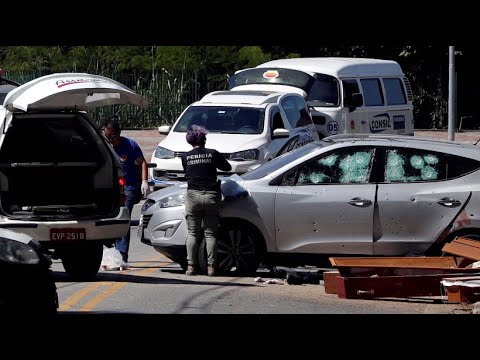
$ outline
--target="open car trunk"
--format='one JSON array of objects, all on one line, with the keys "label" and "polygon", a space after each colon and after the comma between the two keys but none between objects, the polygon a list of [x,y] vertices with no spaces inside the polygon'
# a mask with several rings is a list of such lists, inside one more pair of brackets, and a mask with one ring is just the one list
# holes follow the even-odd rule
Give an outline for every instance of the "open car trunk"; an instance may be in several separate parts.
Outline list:
[{"label": "open car trunk", "polygon": [[117,161],[99,136],[91,122],[82,114],[50,113],[52,114],[15,114],[5,137],[4,142],[0,150],[0,212],[11,218],[38,220],[38,219],[49,220],[88,219],[116,216],[119,208],[119,188],[117,176]]}]

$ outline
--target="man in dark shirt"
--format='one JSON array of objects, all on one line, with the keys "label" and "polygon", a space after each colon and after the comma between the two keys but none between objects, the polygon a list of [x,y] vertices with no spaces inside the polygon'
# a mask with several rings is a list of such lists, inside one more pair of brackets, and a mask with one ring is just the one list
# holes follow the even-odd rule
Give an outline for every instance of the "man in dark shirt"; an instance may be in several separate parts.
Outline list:
[{"label": "man in dark shirt", "polygon": [[186,272],[187,275],[197,275],[198,247],[201,240],[202,220],[204,227],[204,233],[206,241],[208,264],[208,276],[215,276],[217,253],[216,239],[219,220],[219,210],[221,198],[220,182],[217,178],[217,169],[230,172],[231,166],[221,153],[214,149],[205,148],[207,131],[203,126],[193,125],[187,130],[186,141],[193,146],[192,150],[182,155],[182,164],[186,174],[188,185],[186,201],[186,216],[188,231],[186,243],[188,268]]},{"label": "man in dark shirt", "polygon": [[[126,182],[125,191],[126,200],[125,205],[129,210],[131,215],[137,194],[138,166],[141,166],[141,177],[142,181],[140,190],[145,198],[149,192],[149,187],[147,179],[148,175],[147,164],[142,151],[137,143],[132,139],[121,136],[121,130],[119,122],[115,119],[111,119],[105,124],[104,131],[105,135],[111,143],[122,164],[124,174],[124,178]],[[130,240],[130,226],[127,234],[121,238],[116,240],[115,247],[122,255],[122,259],[126,264],[128,261],[128,256]]]}]

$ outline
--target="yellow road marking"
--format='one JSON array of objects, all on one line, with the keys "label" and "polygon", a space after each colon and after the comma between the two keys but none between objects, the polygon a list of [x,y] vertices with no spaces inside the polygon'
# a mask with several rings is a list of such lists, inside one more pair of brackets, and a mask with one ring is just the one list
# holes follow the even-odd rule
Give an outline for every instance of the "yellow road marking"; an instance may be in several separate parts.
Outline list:
[{"label": "yellow road marking", "polygon": [[[81,307],[80,311],[88,311],[92,310],[99,304],[113,294],[117,292],[129,283],[127,282],[117,282],[113,284],[100,294],[96,296],[85,304],[85,305]],[[152,272],[159,270],[156,268],[148,268],[135,273],[138,275],[145,275]],[[162,263],[165,265],[170,263]]]},{"label": "yellow road marking", "polygon": [[108,284],[107,282],[95,282],[97,283],[92,283],[90,284],[86,287],[76,292],[68,298],[59,306],[59,311],[63,311],[67,310],[77,303],[86,296],[95,290],[99,287]]},{"label": "yellow road marking", "polygon": [[[103,292],[86,303],[81,309],[83,311],[87,311],[92,309],[102,301],[112,294],[124,287],[128,282],[103,282],[90,283],[89,285],[73,294],[60,304],[59,311],[66,311],[79,302],[84,298],[102,286],[108,286],[107,290]],[[138,271],[132,267],[126,273],[133,273],[140,275],[144,275],[155,271],[158,267],[153,267]],[[159,262],[161,268],[172,263],[172,262],[159,261],[157,257],[145,262],[135,265],[140,267],[150,265],[151,261]]]}]

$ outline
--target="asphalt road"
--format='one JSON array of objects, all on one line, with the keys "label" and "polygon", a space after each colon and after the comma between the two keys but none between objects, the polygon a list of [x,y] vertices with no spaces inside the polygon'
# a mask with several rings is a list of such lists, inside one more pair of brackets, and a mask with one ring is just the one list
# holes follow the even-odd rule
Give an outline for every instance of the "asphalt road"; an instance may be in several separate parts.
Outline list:
[{"label": "asphalt road", "polygon": [[[130,256],[130,269],[123,271],[105,271],[99,273],[96,280],[91,282],[71,282],[64,272],[62,264],[58,259],[54,261],[53,267],[59,294],[60,314],[76,313],[139,314],[470,314],[473,308],[472,304],[451,304],[446,302],[447,296],[409,299],[358,300],[340,299],[335,294],[326,294],[322,284],[287,285],[271,284],[255,282],[253,277],[215,277],[199,276],[187,277],[176,263],[172,262],[157,252],[151,247],[141,243],[136,235],[136,227],[138,223],[142,202],[134,207],[132,218]],[[122,131],[123,135],[135,139],[141,146],[148,162],[161,137],[156,130],[134,131]],[[473,143],[480,139],[480,132],[455,133],[455,141]],[[447,132],[435,131],[417,131],[415,136],[430,137],[448,140]],[[268,280],[270,274],[266,271],[259,271],[256,275]],[[298,271],[317,271],[313,268],[303,268]]]},{"label": "asphalt road", "polygon": [[[335,294],[326,294],[322,284],[287,285],[259,283],[254,281],[255,277],[230,277],[186,276],[178,265],[165,258],[151,247],[141,243],[136,235],[136,227],[139,217],[141,203],[135,206],[132,217],[130,259],[130,269],[123,271],[104,271],[99,273],[96,280],[91,282],[73,282],[67,277],[59,260],[54,260],[53,268],[57,284],[61,314],[75,313],[104,314],[470,314],[473,308],[473,304],[446,304],[447,296],[410,299],[354,300],[338,298]],[[270,280],[267,270],[259,270],[256,275]],[[299,268],[298,271],[314,271],[319,270],[314,268]]]}]

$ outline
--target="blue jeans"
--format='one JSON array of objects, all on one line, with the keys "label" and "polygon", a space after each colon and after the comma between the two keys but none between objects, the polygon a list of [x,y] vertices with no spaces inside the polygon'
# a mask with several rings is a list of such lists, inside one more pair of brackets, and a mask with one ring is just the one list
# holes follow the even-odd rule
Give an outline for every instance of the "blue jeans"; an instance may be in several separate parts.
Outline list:
[{"label": "blue jeans", "polygon": [[217,255],[217,244],[216,240],[219,220],[219,210],[221,202],[221,193],[215,191],[193,190],[188,190],[185,205],[188,233],[186,241],[187,259],[188,265],[196,266],[198,249],[199,244],[202,240],[202,223],[203,225],[203,235],[205,236],[208,261],[208,265],[215,266]]},{"label": "blue jeans", "polygon": [[[126,235],[121,238],[116,240],[115,245],[116,249],[122,254],[122,257],[125,262],[128,262],[128,255],[130,240],[130,225],[126,234]],[[133,206],[135,205],[134,201],[136,196],[136,186],[125,186],[125,193],[126,197],[125,206],[129,209],[130,217],[133,210]]]}]

